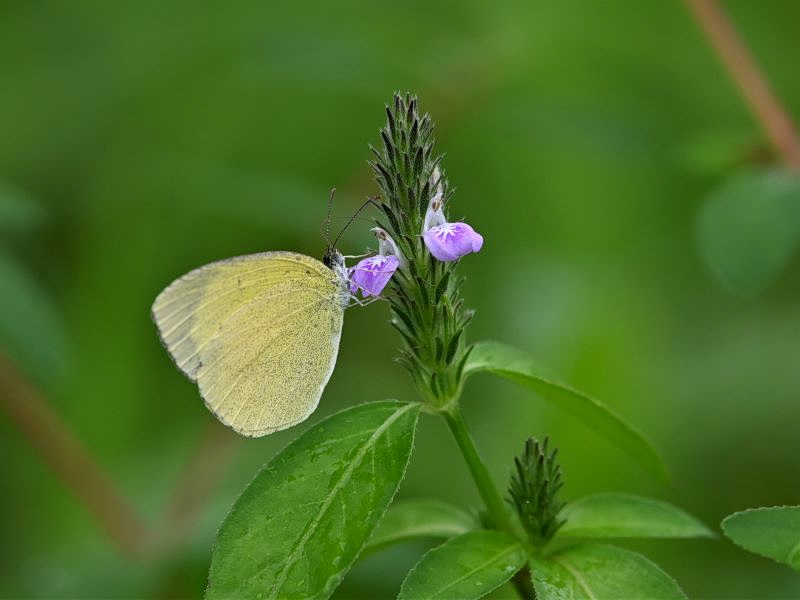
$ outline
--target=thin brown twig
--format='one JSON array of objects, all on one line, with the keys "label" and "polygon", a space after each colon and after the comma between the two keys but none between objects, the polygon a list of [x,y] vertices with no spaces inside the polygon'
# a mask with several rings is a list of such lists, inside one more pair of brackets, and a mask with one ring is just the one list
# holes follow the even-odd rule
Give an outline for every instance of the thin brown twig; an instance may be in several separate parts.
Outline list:
[{"label": "thin brown twig", "polygon": [[788,113],[779,102],[762,72],[743,41],[717,0],[685,0],[691,12],[737,85],[745,99],[787,168],[800,172],[800,138]]},{"label": "thin brown twig", "polygon": [[0,353],[0,407],[6,410],[11,420],[84,506],[96,523],[123,555],[135,557],[154,550],[170,549],[179,543],[202,514],[229,465],[238,441],[235,435],[216,422],[211,422],[204,431],[196,447],[190,455],[172,493],[160,525],[156,527],[149,527],[116,489],[106,474],[73,434],[69,425],[62,420],[31,382],[4,356]]},{"label": "thin brown twig", "polygon": [[77,496],[101,529],[105,531],[109,539],[125,555],[136,556],[144,549],[146,537],[146,528],[139,516],[116,489],[100,467],[72,433],[69,427],[49,405],[34,387],[4,355],[0,354],[0,406],[5,409],[14,425],[26,435],[32,444],[42,455],[45,461]]}]

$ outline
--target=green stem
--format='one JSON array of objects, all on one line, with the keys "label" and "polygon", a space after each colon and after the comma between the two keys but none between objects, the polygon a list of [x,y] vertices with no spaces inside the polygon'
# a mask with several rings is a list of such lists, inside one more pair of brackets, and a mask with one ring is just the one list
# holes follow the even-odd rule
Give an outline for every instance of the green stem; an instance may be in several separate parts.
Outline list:
[{"label": "green stem", "polygon": [[494,526],[510,533],[514,533],[503,501],[497,490],[483,461],[470,435],[463,417],[457,404],[453,404],[450,409],[442,413],[459,447],[485,505]]},{"label": "green stem", "polygon": [[[445,420],[459,447],[489,514],[493,526],[510,533],[514,534],[505,506],[477,449],[470,435],[457,403],[453,403],[448,410],[441,413]],[[536,596],[530,578],[530,571],[526,567],[513,577],[511,582],[521,598],[535,600]]]}]

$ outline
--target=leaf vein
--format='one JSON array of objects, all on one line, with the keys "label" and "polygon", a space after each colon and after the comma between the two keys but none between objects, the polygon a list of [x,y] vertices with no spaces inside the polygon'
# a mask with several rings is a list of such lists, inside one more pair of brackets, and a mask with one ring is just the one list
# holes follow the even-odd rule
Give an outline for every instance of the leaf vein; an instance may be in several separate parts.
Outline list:
[{"label": "leaf vein", "polygon": [[563,558],[553,557],[553,560],[562,565],[574,578],[582,590],[586,593],[590,600],[598,600],[589,586],[589,585],[583,577],[579,570],[572,565],[569,561]]},{"label": "leaf vein", "polygon": [[361,446],[352,461],[347,467],[336,482],[321,507],[319,513],[309,522],[300,538],[288,555],[284,564],[269,592],[269,598],[279,598],[277,594],[287,578],[290,570],[298,561],[305,546],[331,507],[335,499],[344,486],[348,483],[355,469],[360,465],[368,451],[386,430],[406,412],[414,408],[415,404],[409,404],[399,408],[381,424]]},{"label": "leaf vein", "polygon": [[459,583],[470,577],[481,570],[501,560],[509,554],[518,550],[519,548],[519,544],[515,544],[490,559],[468,571],[460,577],[455,579],[449,584],[439,590],[430,597],[435,598]]}]

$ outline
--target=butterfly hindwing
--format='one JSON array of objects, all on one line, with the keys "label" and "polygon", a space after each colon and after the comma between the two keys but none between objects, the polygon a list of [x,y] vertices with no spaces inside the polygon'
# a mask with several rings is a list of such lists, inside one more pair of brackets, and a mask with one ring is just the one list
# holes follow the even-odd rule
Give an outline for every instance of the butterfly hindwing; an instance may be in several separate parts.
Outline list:
[{"label": "butterfly hindwing", "polygon": [[286,252],[270,252],[239,257],[210,264],[195,270],[175,281],[158,296],[153,307],[153,316],[164,344],[179,368],[197,384],[208,407],[223,422],[244,435],[259,436],[288,427],[307,418],[315,408],[335,363],[341,331],[343,314],[341,277],[317,260],[303,255]]}]

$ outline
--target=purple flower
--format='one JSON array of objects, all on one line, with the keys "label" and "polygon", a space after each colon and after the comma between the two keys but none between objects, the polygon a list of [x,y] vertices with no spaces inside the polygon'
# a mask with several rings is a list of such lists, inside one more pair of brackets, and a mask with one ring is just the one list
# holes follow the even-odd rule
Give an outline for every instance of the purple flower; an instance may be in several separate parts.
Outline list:
[{"label": "purple flower", "polygon": [[400,264],[399,259],[393,255],[377,255],[362,260],[349,270],[350,293],[355,294],[357,290],[361,289],[363,297],[379,296]]},{"label": "purple flower", "polygon": [[435,258],[443,262],[453,261],[467,254],[480,251],[483,243],[483,237],[479,234],[469,225],[465,223],[459,222],[455,223],[448,223],[430,228],[422,236],[428,249]]},{"label": "purple flower", "polygon": [[426,246],[433,256],[437,259],[444,262],[453,261],[467,254],[479,251],[483,244],[483,237],[475,231],[470,225],[461,222],[451,223],[447,222],[443,212],[442,199],[442,194],[438,193],[432,198],[427,210],[423,228],[423,238]]}]

